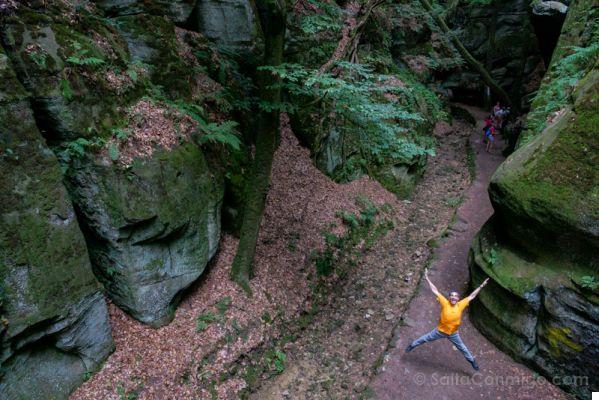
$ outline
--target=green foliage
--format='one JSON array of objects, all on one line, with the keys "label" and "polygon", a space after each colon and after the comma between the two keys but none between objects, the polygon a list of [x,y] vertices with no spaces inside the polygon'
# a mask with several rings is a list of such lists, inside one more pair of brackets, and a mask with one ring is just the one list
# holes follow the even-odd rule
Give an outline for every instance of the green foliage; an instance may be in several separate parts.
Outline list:
[{"label": "green foliage", "polygon": [[319,252],[313,253],[313,257],[317,276],[322,277],[330,276],[334,273],[341,276],[345,274],[345,265],[341,262],[344,257],[350,256],[370,249],[377,239],[393,228],[393,223],[385,217],[387,211],[387,207],[383,206],[379,209],[366,198],[359,198],[357,201],[361,211],[357,214],[340,211],[336,214],[343,222],[346,227],[345,233],[340,235],[336,235],[330,232],[324,232],[325,244],[325,249]]},{"label": "green foliage", "polygon": [[552,76],[551,80],[542,84],[535,97],[535,102],[532,110],[529,114],[527,120],[527,135],[521,139],[521,144],[525,143],[545,128],[547,123],[547,118],[551,113],[564,108],[571,102],[571,95],[574,88],[578,82],[599,60],[599,43],[596,42],[586,47],[570,47],[571,54],[563,58],[551,66],[550,76]]},{"label": "green foliage", "polygon": [[[338,74],[334,75],[330,73],[321,74],[316,70],[308,69],[298,64],[282,64],[276,67],[268,66],[259,68],[278,75],[282,80],[282,86],[286,91],[295,96],[324,101],[332,107],[337,129],[352,139],[358,147],[359,151],[368,162],[381,164],[388,158],[410,160],[417,156],[429,154],[434,155],[433,142],[427,137],[420,137],[407,127],[424,120],[418,112],[414,112],[416,100],[412,89],[405,86],[392,84],[394,77],[375,73],[369,65],[340,62],[337,65]],[[293,111],[295,106],[287,105],[285,110]],[[401,99],[396,101],[388,96],[395,96]]]},{"label": "green foliage", "polygon": [[219,316],[222,318],[225,314],[231,305],[232,299],[230,296],[225,296],[215,304],[215,306],[219,313]]},{"label": "green foliage", "polygon": [[79,66],[98,66],[104,64],[105,60],[89,55],[89,50],[82,47],[81,43],[74,41],[72,44],[74,51],[73,55],[69,56],[66,61],[74,65]]},{"label": "green foliage", "polygon": [[446,204],[452,207],[455,207],[462,203],[462,197],[450,197],[445,200]]},{"label": "green foliage", "polygon": [[68,80],[64,78],[62,78],[59,84],[62,96],[68,101],[72,100],[74,96],[72,89]]},{"label": "green foliage", "polygon": [[37,46],[31,51],[27,53],[30,59],[40,68],[46,68],[46,60],[48,55],[47,54],[41,47]]},{"label": "green foliage", "polygon": [[127,139],[130,134],[130,130],[125,128],[113,128],[112,131],[112,135],[117,138],[116,139],[120,141],[124,141]]},{"label": "green foliage", "polygon": [[11,148],[5,148],[1,151],[0,155],[0,159],[7,159],[16,161],[20,159],[19,158],[18,154],[14,152]]},{"label": "green foliage", "polygon": [[264,359],[266,363],[270,368],[275,370],[277,374],[281,374],[285,370],[285,366],[286,356],[281,350],[277,349],[269,349],[265,354]]},{"label": "green foliage", "polygon": [[162,93],[162,86],[154,85],[149,88],[151,95],[150,99],[153,101],[158,100],[174,108],[181,113],[190,117],[198,123],[199,132],[203,134],[199,139],[199,144],[204,144],[210,142],[220,143],[226,145],[235,150],[240,150],[241,142],[239,138],[237,130],[238,123],[231,120],[225,121],[221,123],[206,122],[206,111],[200,105],[178,100],[179,101],[173,101],[169,99]]},{"label": "green foliage", "polygon": [[201,125],[200,128],[205,134],[200,139],[200,144],[208,142],[217,142],[228,146],[236,150],[240,150],[241,141],[240,140],[237,133],[236,128],[238,124],[234,121],[226,121],[220,124],[212,123]]},{"label": "green foliage", "polygon": [[304,15],[301,19],[299,23],[300,28],[304,33],[312,35],[322,31],[333,32],[338,31],[342,28],[341,21],[341,10],[335,5],[314,0],[310,0],[306,2],[314,8],[318,9],[320,11],[313,14]]},{"label": "green foliage", "polygon": [[130,392],[126,391],[122,383],[122,382],[117,385],[117,386],[116,390],[120,400],[135,400],[138,398],[138,394],[136,392],[132,391]]},{"label": "green foliage", "polygon": [[216,313],[209,311],[203,314],[199,315],[196,319],[196,332],[204,332],[211,323],[216,322],[223,321],[225,315],[231,304],[232,300],[230,296],[225,296],[217,302],[214,306],[218,312]]},{"label": "green foliage", "polygon": [[266,311],[265,311],[262,316],[261,318],[264,323],[269,324],[273,322],[273,320],[269,313]]},{"label": "green foliage", "polygon": [[108,147],[108,154],[112,161],[117,161],[119,157],[119,151],[118,147],[115,143],[111,143]]},{"label": "green foliage", "polygon": [[137,82],[138,78],[138,74],[136,70],[132,69],[127,69],[125,72],[130,78],[133,82]]},{"label": "green foliage", "polygon": [[[413,0],[395,5],[397,15],[399,20],[394,22],[394,26],[404,27],[409,31],[425,32],[428,29],[431,33],[431,38],[424,44],[410,49],[406,49],[404,55],[411,56],[419,56],[421,62],[425,65],[427,70],[450,71],[464,64],[464,60],[455,47],[451,40],[451,36],[460,34],[459,30],[452,31],[449,35],[442,31],[430,13],[426,11],[419,0]],[[457,6],[453,0],[453,4],[440,4],[431,2],[436,14],[446,16]]]},{"label": "green foliage", "polygon": [[498,255],[497,251],[493,248],[492,248],[489,253],[487,257],[487,262],[493,267],[497,264],[499,256]]},{"label": "green foliage", "polygon": [[84,158],[87,152],[98,150],[104,146],[107,140],[100,138],[88,139],[84,138],[79,138],[72,141],[62,143],[57,152],[57,157],[60,162],[64,172],[70,163],[75,160]]},{"label": "green foliage", "polygon": [[595,277],[586,275],[588,276],[582,276],[580,280],[580,286],[584,288],[592,290],[596,290],[599,286],[599,282],[595,280]]},{"label": "green foliage", "polygon": [[219,320],[218,316],[215,314],[211,312],[207,312],[207,313],[201,315],[197,317],[196,321],[196,330],[197,332],[201,332],[205,330],[209,325],[210,324]]}]

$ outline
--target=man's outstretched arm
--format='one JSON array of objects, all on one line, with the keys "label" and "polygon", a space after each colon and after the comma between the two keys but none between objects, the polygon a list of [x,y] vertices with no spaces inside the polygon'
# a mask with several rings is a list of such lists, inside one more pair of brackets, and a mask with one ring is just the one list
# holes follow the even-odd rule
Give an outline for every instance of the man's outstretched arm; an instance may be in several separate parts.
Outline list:
[{"label": "man's outstretched arm", "polygon": [[440,293],[436,287],[430,280],[428,276],[428,269],[425,269],[425,278],[429,285],[432,292],[437,296],[441,295],[440,294]]},{"label": "man's outstretched arm", "polygon": [[485,281],[468,296],[468,300],[471,301],[475,298],[483,287],[488,283],[489,279],[488,277]]}]

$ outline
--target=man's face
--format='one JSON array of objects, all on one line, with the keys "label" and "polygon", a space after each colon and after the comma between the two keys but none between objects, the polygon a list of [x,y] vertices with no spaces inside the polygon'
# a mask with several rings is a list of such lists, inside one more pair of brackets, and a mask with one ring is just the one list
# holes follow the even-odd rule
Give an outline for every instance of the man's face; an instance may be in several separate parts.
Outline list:
[{"label": "man's face", "polygon": [[449,302],[453,305],[455,305],[459,300],[459,294],[456,292],[451,292],[449,298]]}]

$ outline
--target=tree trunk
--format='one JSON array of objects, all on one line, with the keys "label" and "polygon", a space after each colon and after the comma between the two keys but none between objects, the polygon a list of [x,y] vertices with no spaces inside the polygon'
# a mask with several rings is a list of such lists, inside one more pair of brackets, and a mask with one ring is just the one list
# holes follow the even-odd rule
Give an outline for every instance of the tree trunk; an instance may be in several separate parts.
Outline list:
[{"label": "tree trunk", "polygon": [[356,50],[359,41],[362,29],[368,20],[373,10],[384,2],[383,0],[369,0],[365,3],[352,11],[352,7],[355,7],[355,3],[350,2],[349,6],[345,10],[348,15],[346,19],[344,28],[342,30],[342,36],[335,50],[329,60],[319,68],[319,75],[323,74],[329,71],[337,62],[348,58],[352,51]]},{"label": "tree trunk", "polygon": [[454,45],[468,64],[480,74],[484,82],[490,87],[491,91],[497,95],[504,103],[511,107],[515,106],[508,95],[497,83],[490,75],[483,65],[475,59],[463,45],[459,39],[453,34],[441,16],[435,13],[431,5],[428,0],[420,0],[421,3],[434,19],[442,30],[449,35]]},{"label": "tree trunk", "polygon": [[[231,278],[243,287],[246,292],[251,295],[249,281],[253,275],[253,263],[260,225],[265,205],[266,197],[270,183],[272,164],[278,139],[280,123],[280,113],[276,107],[280,102],[281,95],[280,78],[268,71],[257,71],[256,79],[258,95],[261,101],[274,106],[268,111],[263,109],[259,111],[255,149],[255,154],[248,179],[245,188],[246,202],[237,251],[231,268]],[[257,0],[256,3],[265,39],[264,65],[276,66],[282,63],[284,42],[286,26],[286,6],[284,0]]]}]

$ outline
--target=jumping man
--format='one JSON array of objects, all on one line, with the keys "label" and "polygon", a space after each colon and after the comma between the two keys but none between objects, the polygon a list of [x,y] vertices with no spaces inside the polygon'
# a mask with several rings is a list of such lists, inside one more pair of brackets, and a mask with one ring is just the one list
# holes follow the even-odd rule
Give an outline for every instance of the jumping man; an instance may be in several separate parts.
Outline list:
[{"label": "jumping man", "polygon": [[406,348],[406,352],[410,352],[416,347],[424,343],[429,342],[443,338],[449,339],[470,363],[475,370],[479,370],[479,366],[474,358],[459,336],[458,330],[461,320],[461,316],[463,311],[487,283],[489,279],[488,278],[466,298],[459,300],[459,294],[453,290],[449,296],[449,300],[442,295],[428,277],[428,271],[425,269],[425,277],[432,291],[436,296],[441,305],[441,311],[440,320],[438,326],[430,332],[422,336],[414,341]]}]

